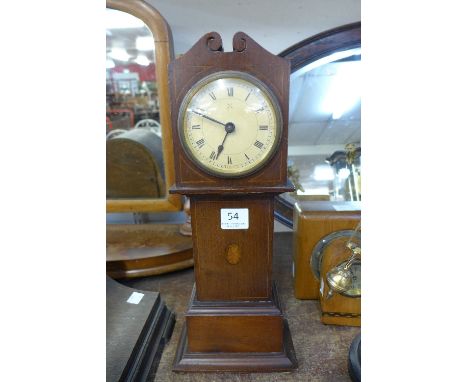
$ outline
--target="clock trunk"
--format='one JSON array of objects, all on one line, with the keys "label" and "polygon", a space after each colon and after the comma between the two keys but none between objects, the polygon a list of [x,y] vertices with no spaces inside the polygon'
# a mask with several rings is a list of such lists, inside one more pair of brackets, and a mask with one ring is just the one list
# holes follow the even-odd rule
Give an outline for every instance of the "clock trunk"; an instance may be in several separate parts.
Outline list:
[{"label": "clock trunk", "polygon": [[[197,296],[200,301],[221,300],[250,300],[248,301],[271,299],[272,242],[273,236],[273,211],[274,195],[263,195],[259,196],[237,196],[233,197],[225,196],[192,196],[191,201],[191,207],[193,242]],[[249,229],[221,229],[221,213],[221,209],[247,209]]]}]

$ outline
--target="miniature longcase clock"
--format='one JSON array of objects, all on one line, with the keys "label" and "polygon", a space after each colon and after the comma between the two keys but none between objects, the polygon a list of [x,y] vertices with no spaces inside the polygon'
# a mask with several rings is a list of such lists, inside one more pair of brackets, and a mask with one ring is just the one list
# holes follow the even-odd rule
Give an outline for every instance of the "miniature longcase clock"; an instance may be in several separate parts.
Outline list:
[{"label": "miniature longcase clock", "polygon": [[287,371],[297,367],[291,336],[279,302],[276,287],[272,280],[273,208],[275,195],[294,190],[287,178],[287,130],[290,62],[266,51],[246,34],[239,32],[233,37],[233,52],[224,52],[219,34],[213,32],[205,35],[185,54],[172,62],[169,67],[176,181],[169,192],[190,196],[195,270],[195,283],[174,363],[174,371]]}]

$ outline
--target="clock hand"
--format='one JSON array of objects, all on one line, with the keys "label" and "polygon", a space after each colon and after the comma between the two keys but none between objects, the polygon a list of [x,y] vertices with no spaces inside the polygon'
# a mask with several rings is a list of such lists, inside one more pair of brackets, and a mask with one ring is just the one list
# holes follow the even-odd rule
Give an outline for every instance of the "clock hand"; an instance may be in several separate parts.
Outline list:
[{"label": "clock hand", "polygon": [[235,126],[232,122],[228,122],[225,126],[225,129],[226,133],[222,142],[221,145],[218,146],[218,151],[216,157],[217,160],[219,156],[222,151],[223,151],[224,147],[224,143],[228,135],[229,134],[235,131]]},{"label": "clock hand", "polygon": [[222,151],[223,151],[224,147],[224,143],[229,133],[229,131],[227,132],[226,133],[222,142],[221,145],[218,146],[218,151],[216,157],[217,160],[219,156]]},{"label": "clock hand", "polygon": [[225,127],[227,125],[223,123],[206,115],[201,113],[194,110],[189,110],[196,114],[211,121],[219,124]]}]

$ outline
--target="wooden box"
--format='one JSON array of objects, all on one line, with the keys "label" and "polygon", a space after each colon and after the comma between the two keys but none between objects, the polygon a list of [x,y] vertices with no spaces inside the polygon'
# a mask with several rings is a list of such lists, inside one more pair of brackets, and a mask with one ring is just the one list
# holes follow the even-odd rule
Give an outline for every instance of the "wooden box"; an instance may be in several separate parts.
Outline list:
[{"label": "wooden box", "polygon": [[294,289],[295,297],[299,299],[319,299],[319,292],[320,288],[319,279],[314,276],[310,264],[311,256],[315,246],[326,236],[336,231],[345,230],[354,230],[361,219],[360,202],[308,201],[304,201],[295,203],[293,222],[293,247],[294,256],[293,269]]}]

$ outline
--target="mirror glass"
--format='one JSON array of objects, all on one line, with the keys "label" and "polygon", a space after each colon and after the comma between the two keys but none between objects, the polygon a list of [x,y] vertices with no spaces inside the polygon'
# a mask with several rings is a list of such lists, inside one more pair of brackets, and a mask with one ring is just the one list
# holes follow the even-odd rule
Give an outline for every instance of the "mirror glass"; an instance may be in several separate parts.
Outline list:
[{"label": "mirror glass", "polygon": [[106,177],[106,199],[147,199],[162,198],[166,196],[162,142],[162,135],[159,115],[158,86],[156,75],[156,63],[154,38],[149,28],[139,19],[127,13],[118,10],[106,9]]},{"label": "mirror glass", "polygon": [[361,173],[360,157],[361,145],[361,95],[360,91],[361,75],[361,57],[360,48],[350,50],[338,52],[309,64],[292,73],[290,87],[288,161],[289,178],[296,186],[296,192],[280,195],[289,203],[302,200],[361,201],[360,181]]}]

